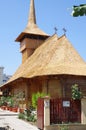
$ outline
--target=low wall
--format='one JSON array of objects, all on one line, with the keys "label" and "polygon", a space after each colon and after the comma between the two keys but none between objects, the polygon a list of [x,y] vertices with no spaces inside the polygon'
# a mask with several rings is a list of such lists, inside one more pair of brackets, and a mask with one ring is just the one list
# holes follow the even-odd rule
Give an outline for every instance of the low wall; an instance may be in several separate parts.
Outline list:
[{"label": "low wall", "polygon": [[[62,125],[50,125],[50,126],[47,126],[44,128],[44,130],[61,130],[61,128],[65,128],[64,130],[86,130],[86,125],[85,124],[68,124],[66,125],[66,124],[62,124]],[[63,129],[62,130],[63,130]]]}]

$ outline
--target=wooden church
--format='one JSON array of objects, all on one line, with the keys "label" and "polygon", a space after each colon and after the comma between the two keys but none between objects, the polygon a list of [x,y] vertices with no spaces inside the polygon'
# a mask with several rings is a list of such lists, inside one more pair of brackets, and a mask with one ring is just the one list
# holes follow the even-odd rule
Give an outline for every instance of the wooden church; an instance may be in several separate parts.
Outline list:
[{"label": "wooden church", "polygon": [[86,64],[85,62],[74,48],[65,35],[64,35],[60,37],[59,38],[57,34],[50,36],[44,32],[37,26],[36,21],[35,9],[34,0],[30,0],[30,6],[28,22],[26,27],[24,31],[20,33],[20,35],[16,38],[16,42],[20,42],[20,51],[22,55],[22,62],[21,64],[12,77],[8,82],[1,87],[3,94],[5,93],[15,95],[18,93],[23,92],[24,94],[24,98],[26,106],[27,106],[29,102],[31,102],[32,93],[43,92],[50,95],[50,97],[59,98],[71,98],[71,86],[77,83],[84,96],[86,96]]}]

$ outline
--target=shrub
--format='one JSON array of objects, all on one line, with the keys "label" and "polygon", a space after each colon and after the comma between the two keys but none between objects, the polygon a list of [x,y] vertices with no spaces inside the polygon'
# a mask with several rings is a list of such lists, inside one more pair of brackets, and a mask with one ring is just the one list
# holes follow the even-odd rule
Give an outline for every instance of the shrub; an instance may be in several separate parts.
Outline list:
[{"label": "shrub", "polygon": [[59,130],[69,130],[68,126],[66,125],[60,125],[59,128]]},{"label": "shrub", "polygon": [[38,119],[35,118],[35,115],[29,115],[31,116],[27,116],[27,121],[34,122]]},{"label": "shrub", "polygon": [[46,96],[48,96],[44,93],[37,92],[39,93],[34,93],[32,96],[32,105],[36,110],[37,106],[37,102],[39,97],[41,97],[41,98]]},{"label": "shrub", "polygon": [[18,118],[21,119],[25,119],[25,114],[23,113],[19,113]]},{"label": "shrub", "polygon": [[5,107],[7,104],[7,97],[2,96],[0,99],[0,106],[4,105]]},{"label": "shrub", "polygon": [[79,89],[78,84],[74,84],[74,86],[73,84],[71,88],[72,90],[72,99],[76,100],[77,99],[81,99],[83,95],[82,94],[82,93]]},{"label": "shrub", "polygon": [[12,96],[8,96],[7,98],[7,102],[8,106],[13,107],[14,105],[14,97]]},{"label": "shrub", "polygon": [[18,118],[21,119],[26,120],[31,122],[35,122],[37,120],[36,115],[37,114],[34,114],[30,111],[29,110],[25,110],[23,113],[19,113]]}]

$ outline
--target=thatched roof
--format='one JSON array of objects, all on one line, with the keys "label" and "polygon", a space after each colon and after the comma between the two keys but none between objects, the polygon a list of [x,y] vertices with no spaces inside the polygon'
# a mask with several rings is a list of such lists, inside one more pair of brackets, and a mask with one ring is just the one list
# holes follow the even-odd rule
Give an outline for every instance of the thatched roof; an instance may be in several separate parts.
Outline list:
[{"label": "thatched roof", "polygon": [[26,28],[24,30],[16,39],[17,42],[20,42],[25,35],[36,35],[46,37],[50,36],[44,32],[37,26],[36,21],[35,9],[34,0],[31,0],[30,3],[30,9],[29,13],[28,22]]},{"label": "thatched roof", "polygon": [[50,36],[44,32],[40,29],[38,27],[36,24],[32,24],[28,26],[27,26],[23,32],[17,37],[15,41],[20,42],[25,35],[36,35],[46,37],[46,38]]},{"label": "thatched roof", "polygon": [[25,63],[21,64],[17,71],[16,72],[13,76],[8,82],[9,83],[19,78],[31,78],[36,76],[51,75],[57,75],[64,74],[71,75],[86,76],[86,64],[77,52],[73,47],[66,37],[67,36],[63,36],[59,38],[58,38],[56,34],[46,40],[41,46],[37,48],[33,54],[27,59]]}]

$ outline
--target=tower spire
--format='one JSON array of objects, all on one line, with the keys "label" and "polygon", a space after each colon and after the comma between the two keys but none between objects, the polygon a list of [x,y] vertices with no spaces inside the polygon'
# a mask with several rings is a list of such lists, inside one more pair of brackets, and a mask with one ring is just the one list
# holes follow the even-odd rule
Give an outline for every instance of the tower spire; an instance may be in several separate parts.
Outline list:
[{"label": "tower spire", "polygon": [[36,20],[35,9],[34,0],[30,0],[30,6],[29,15],[27,27],[29,24],[36,24]]},{"label": "tower spire", "polygon": [[37,35],[42,37],[46,39],[47,38],[50,36],[44,32],[37,26],[36,21],[35,8],[34,0],[30,0],[30,4],[29,15],[27,24],[24,30],[16,39],[17,42],[21,42],[21,41],[26,35],[30,36],[33,35],[37,36]]}]

